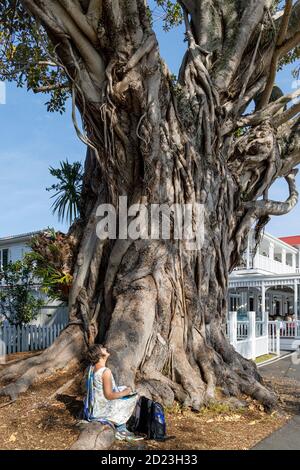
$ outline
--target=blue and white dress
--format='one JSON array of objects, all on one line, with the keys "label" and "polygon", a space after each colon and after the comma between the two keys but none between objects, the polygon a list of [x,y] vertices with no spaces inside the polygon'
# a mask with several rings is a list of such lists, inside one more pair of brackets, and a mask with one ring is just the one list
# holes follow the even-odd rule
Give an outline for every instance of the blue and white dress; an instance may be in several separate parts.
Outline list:
[{"label": "blue and white dress", "polygon": [[[88,376],[87,387],[87,396],[84,405],[86,419],[90,421],[98,421],[103,422],[107,421],[118,426],[126,423],[133,413],[138,399],[137,395],[125,399],[121,398],[112,400],[108,400],[105,398],[103,386],[103,374],[107,368],[105,367],[99,369],[95,372],[94,367],[90,367]],[[126,387],[122,386],[117,388],[113,374],[112,376],[112,387],[114,392],[123,391]]]}]

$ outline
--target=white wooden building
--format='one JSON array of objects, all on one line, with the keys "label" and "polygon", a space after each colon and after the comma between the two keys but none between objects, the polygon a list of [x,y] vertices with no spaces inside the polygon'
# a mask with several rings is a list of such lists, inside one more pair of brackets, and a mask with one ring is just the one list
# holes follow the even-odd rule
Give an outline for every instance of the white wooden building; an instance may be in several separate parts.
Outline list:
[{"label": "white wooden building", "polygon": [[279,319],[285,320],[288,316],[299,320],[299,295],[300,273],[299,267],[300,263],[300,237],[287,237],[283,239],[276,238],[268,234],[264,235],[255,255],[253,256],[254,245],[253,234],[251,233],[242,265],[233,271],[230,276],[229,289],[229,310],[238,312],[240,319],[246,311],[256,311],[260,318],[263,312],[267,313],[270,320]]},{"label": "white wooden building", "polygon": [[[22,259],[26,252],[30,251],[28,244],[32,236],[38,234],[39,232],[28,233],[0,238],[0,266],[2,267],[6,265],[10,262],[14,262]],[[45,301],[45,305],[42,307],[37,319],[31,322],[32,325],[48,326],[66,324],[68,319],[68,308],[64,303],[57,301],[54,302],[47,298],[41,290],[39,285],[37,284],[34,288],[39,296],[41,296]],[[0,289],[6,286],[0,285]]]},{"label": "white wooden building", "polygon": [[277,238],[269,234],[264,234],[256,252],[253,232],[251,232],[248,241],[248,245],[241,264],[230,276],[228,298],[229,319],[236,314],[236,322],[240,324],[249,322],[249,312],[254,312],[257,324],[265,325],[264,330],[267,336],[268,325],[277,322],[277,327],[280,331],[280,349],[285,350],[295,349],[295,340],[300,339],[299,290],[300,278],[300,236]]}]

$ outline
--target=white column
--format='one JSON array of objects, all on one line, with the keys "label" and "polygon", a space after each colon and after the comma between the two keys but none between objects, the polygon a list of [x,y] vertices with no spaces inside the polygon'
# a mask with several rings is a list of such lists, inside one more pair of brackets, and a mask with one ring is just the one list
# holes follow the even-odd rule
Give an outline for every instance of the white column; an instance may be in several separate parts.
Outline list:
[{"label": "white column", "polygon": [[293,272],[296,273],[296,254],[292,254],[292,262]]},{"label": "white column", "polygon": [[267,314],[265,303],[266,305],[266,288],[264,282],[262,282],[261,290],[262,298],[262,320],[264,323],[264,328],[263,333],[265,336],[268,335],[268,321],[269,323],[268,312]]},{"label": "white column", "polygon": [[253,262],[253,268],[255,269],[259,267],[259,251],[258,249],[254,257]]},{"label": "white column", "polygon": [[276,321],[276,355],[279,356],[280,356],[280,327],[281,323],[280,321]]},{"label": "white column", "polygon": [[250,262],[250,232],[248,236],[247,249],[247,269],[248,271],[251,267]]},{"label": "white column", "polygon": [[237,312],[235,311],[233,312],[229,312],[229,337],[230,343],[236,350],[237,342]]},{"label": "white column", "polygon": [[282,249],[282,264],[286,265],[286,250],[284,249]]},{"label": "white column", "polygon": [[261,294],[262,298],[261,302],[262,302],[261,308],[262,312],[262,319],[263,321],[266,315],[266,309],[265,305],[266,301],[266,288],[264,282],[262,282],[261,289]]},{"label": "white column", "polygon": [[271,241],[269,245],[269,258],[272,260],[274,260],[274,242]]},{"label": "white column", "polygon": [[249,317],[249,337],[251,348],[251,359],[253,359],[253,361],[256,357],[256,312],[250,312],[248,313]]},{"label": "white column", "polygon": [[298,312],[298,284],[296,280],[294,282],[294,313],[296,317],[296,319],[297,321],[299,317]]}]

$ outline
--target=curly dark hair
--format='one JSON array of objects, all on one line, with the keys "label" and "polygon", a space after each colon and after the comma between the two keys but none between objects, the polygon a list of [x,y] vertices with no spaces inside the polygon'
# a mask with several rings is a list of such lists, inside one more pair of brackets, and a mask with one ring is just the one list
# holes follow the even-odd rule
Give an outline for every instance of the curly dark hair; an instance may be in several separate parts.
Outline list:
[{"label": "curly dark hair", "polygon": [[104,347],[103,345],[99,344],[94,344],[94,345],[90,347],[87,353],[87,358],[90,364],[91,363],[93,365],[97,364],[102,357],[104,357],[102,350]]}]

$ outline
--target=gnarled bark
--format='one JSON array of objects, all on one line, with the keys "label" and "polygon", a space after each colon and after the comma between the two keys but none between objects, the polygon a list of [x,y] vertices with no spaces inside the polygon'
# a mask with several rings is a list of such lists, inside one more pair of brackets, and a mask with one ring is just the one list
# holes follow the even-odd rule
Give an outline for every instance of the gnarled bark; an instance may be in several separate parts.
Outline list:
[{"label": "gnarled bark", "polygon": [[[76,238],[80,240],[70,300],[70,317],[73,324],[64,334],[72,330],[79,339],[77,353],[84,351],[84,342],[104,341],[111,352],[111,365],[120,382],[137,386],[140,391],[170,404],[174,397],[195,409],[213,398],[217,385],[228,395],[248,394],[270,407],[275,404],[275,395],[263,385],[255,365],[240,356],[229,343],[225,333],[228,274],[238,263],[252,225],[256,224],[258,235],[271,214],[285,213],[295,206],[297,196],[292,169],[300,162],[298,121],[274,123],[272,118],[282,106],[282,100],[266,107],[253,116],[241,117],[248,102],[266,87],[273,36],[264,32],[270,26],[269,1],[247,2],[204,2],[182,1],[188,44],[178,83],[174,85],[171,75],[160,57],[157,42],[149,21],[144,1],[83,1],[70,8],[70,2],[23,0],[23,4],[33,16],[41,21],[56,47],[57,56],[73,83],[73,99],[83,116],[85,135],[76,127],[81,138],[88,146],[82,202],[82,220],[76,226]],[[176,240],[100,240],[96,235],[97,209],[100,204],[113,203],[119,212],[119,196],[128,195],[128,204],[187,204],[204,206],[204,242],[200,250],[189,250],[185,242]],[[73,342],[66,346],[67,356],[63,355],[63,338],[48,351],[29,363],[23,363],[3,373],[1,378],[17,380],[2,391],[13,396],[26,389],[36,373],[43,373],[46,361],[60,368],[69,360]],[[285,203],[268,201],[268,189],[279,176],[287,179],[291,194]],[[287,38],[296,34],[294,20],[299,2],[291,13],[291,25],[284,27]],[[56,362],[51,354],[57,346],[62,349]]]}]

